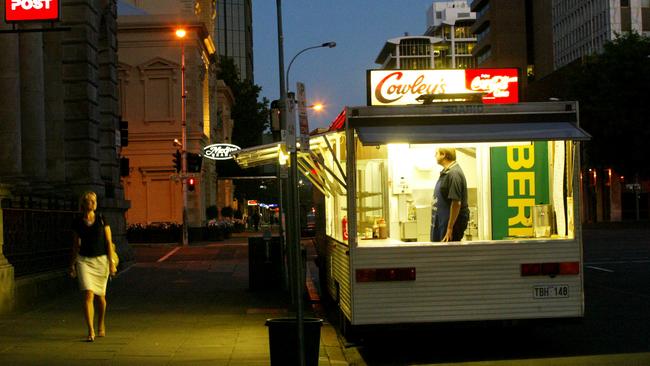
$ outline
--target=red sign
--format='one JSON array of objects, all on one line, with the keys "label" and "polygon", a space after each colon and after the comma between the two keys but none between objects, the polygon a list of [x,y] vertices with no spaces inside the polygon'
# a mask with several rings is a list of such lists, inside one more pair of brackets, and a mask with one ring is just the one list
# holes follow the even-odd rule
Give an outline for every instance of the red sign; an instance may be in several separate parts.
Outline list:
[{"label": "red sign", "polygon": [[424,70],[369,70],[368,75],[368,97],[369,105],[396,105],[423,104],[416,99],[422,95],[431,94],[445,95],[449,94],[458,95],[476,93],[482,93],[483,103],[496,103],[505,104],[518,102],[518,70],[513,68],[507,69],[470,69]]},{"label": "red sign", "polygon": [[60,0],[5,0],[5,19],[7,22],[28,21],[58,20],[60,13]]},{"label": "red sign", "polygon": [[465,69],[466,88],[473,91],[477,91],[485,93],[482,98],[484,104],[499,104],[518,103],[518,69]]}]

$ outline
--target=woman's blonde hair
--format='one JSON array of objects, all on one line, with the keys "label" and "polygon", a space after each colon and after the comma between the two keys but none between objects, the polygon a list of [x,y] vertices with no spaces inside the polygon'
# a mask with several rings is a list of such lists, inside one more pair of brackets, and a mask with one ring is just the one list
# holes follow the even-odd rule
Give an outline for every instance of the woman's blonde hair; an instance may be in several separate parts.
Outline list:
[{"label": "woman's blonde hair", "polygon": [[93,191],[86,191],[82,193],[79,199],[79,210],[83,212],[86,208],[86,206],[85,204],[88,199],[89,196],[94,196],[96,200],[97,198],[97,194]]}]

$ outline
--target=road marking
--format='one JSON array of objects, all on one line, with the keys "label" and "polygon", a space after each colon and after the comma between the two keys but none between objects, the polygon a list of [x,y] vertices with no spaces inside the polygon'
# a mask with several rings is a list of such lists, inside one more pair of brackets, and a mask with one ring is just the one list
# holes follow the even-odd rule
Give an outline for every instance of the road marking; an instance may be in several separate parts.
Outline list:
[{"label": "road marking", "polygon": [[181,247],[176,247],[164,256],[157,260],[158,263],[165,261],[167,259],[177,252],[177,251],[181,249]]},{"label": "road marking", "polygon": [[593,266],[586,266],[586,268],[588,268],[600,271],[612,273],[615,271],[609,269]]},{"label": "road marking", "polygon": [[596,261],[585,263],[585,265],[591,265],[610,264],[641,264],[650,263],[650,259],[642,259],[638,260],[632,259],[625,259],[623,260],[606,260]]}]

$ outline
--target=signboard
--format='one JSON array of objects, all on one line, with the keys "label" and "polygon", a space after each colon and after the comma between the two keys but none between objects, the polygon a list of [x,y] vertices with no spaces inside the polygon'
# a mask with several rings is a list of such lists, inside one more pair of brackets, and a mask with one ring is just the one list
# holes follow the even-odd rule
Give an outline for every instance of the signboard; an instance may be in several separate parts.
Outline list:
[{"label": "signboard", "polygon": [[232,159],[231,153],[241,150],[239,146],[231,144],[223,143],[218,143],[205,146],[203,150],[204,152],[204,157],[213,160],[225,160]]},{"label": "signboard", "polygon": [[368,106],[422,104],[417,98],[423,95],[432,94],[456,94],[481,93],[483,104],[501,104],[518,103],[518,69],[512,68],[505,69],[458,69],[436,70],[368,70],[367,75],[367,92]]},{"label": "signboard", "polygon": [[58,20],[60,16],[60,0],[5,0],[5,18],[6,22],[35,21],[47,21]]},{"label": "signboard", "polygon": [[305,85],[301,82],[297,82],[297,96],[298,116],[300,139],[300,150],[304,152],[309,151],[309,131],[307,110],[306,101]]},{"label": "signboard", "polygon": [[490,148],[490,161],[492,196],[492,240],[501,240],[507,237],[534,237],[532,217],[534,205],[549,204],[549,183],[548,146],[546,141],[537,141],[531,144],[518,146],[494,147]]}]

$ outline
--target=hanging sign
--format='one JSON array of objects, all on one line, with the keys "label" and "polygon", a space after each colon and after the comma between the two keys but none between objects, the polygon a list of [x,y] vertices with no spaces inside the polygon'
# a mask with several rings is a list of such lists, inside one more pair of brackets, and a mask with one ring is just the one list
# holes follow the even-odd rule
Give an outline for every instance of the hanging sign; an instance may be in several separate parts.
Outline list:
[{"label": "hanging sign", "polygon": [[433,94],[449,94],[458,95],[472,93],[481,93],[483,104],[495,104],[518,103],[518,69],[510,68],[506,69],[457,69],[435,70],[369,70],[367,74],[367,90],[368,104],[373,106],[378,105],[394,105],[423,104],[416,99],[422,95]]},{"label": "hanging sign", "polygon": [[5,0],[5,18],[6,22],[37,21],[48,21],[59,20],[60,16],[60,0]]},{"label": "hanging sign", "polygon": [[533,209],[536,204],[549,204],[549,179],[548,146],[546,141],[537,141],[527,145],[490,148],[490,159],[491,179],[492,240],[501,240],[505,238],[528,237],[534,237],[533,218]]},{"label": "hanging sign", "polygon": [[309,134],[308,119],[306,101],[305,85],[301,82],[297,82],[297,95],[298,117],[300,137],[300,150],[304,152],[309,152]]},{"label": "hanging sign", "polygon": [[239,146],[231,144],[221,143],[217,144],[213,144],[205,146],[203,150],[204,157],[213,160],[227,160],[232,159],[231,153],[241,150]]}]

